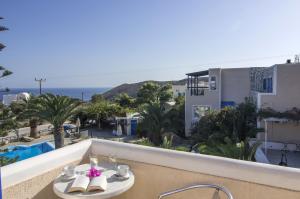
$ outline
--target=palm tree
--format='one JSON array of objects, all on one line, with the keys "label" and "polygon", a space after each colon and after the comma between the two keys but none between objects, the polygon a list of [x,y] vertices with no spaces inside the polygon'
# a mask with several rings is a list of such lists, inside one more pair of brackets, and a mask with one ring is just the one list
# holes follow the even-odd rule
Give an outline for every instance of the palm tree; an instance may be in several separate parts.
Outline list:
[{"label": "palm tree", "polygon": [[156,145],[160,145],[162,142],[162,135],[169,126],[170,122],[169,118],[167,117],[166,112],[162,106],[158,103],[151,103],[153,104],[148,104],[145,111],[141,113],[143,119],[140,125],[142,129],[146,132],[147,132],[147,137]]},{"label": "palm tree", "polygon": [[[2,78],[8,76],[12,74],[12,72],[6,69],[2,66],[0,64],[0,71],[1,75],[0,73],[0,78]],[[2,31],[6,31],[9,29],[4,26],[1,26],[0,24],[0,32]],[[1,52],[3,48],[4,49],[6,46],[0,42],[0,50]],[[9,90],[9,89],[8,88],[3,91],[6,92]],[[2,17],[0,17],[0,20],[4,18]]]},{"label": "palm tree", "polygon": [[32,101],[32,102],[26,111],[28,115],[47,121],[53,125],[54,129],[54,133],[55,147],[56,149],[60,148],[64,146],[64,130],[63,126],[64,122],[70,118],[74,113],[76,109],[80,104],[79,100],[72,99],[66,96],[53,95],[48,93],[40,96]]},{"label": "palm tree", "polygon": [[39,118],[33,115],[30,115],[28,111],[29,110],[34,106],[37,100],[35,96],[31,95],[28,99],[25,99],[20,102],[15,102],[10,105],[10,106],[13,111],[17,116],[16,120],[22,121],[25,119],[29,119],[30,133],[30,135],[29,136],[33,138],[37,138],[39,137],[37,128],[38,124]]}]

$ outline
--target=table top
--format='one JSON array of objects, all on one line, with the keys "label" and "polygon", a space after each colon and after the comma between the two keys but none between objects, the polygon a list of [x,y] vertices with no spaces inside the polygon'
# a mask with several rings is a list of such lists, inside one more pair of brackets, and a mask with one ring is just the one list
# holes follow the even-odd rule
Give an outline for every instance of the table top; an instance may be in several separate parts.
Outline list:
[{"label": "table top", "polygon": [[[53,185],[53,189],[56,195],[62,198],[67,199],[92,199],[96,198],[99,199],[110,198],[121,194],[125,192],[131,188],[133,186],[134,182],[134,176],[132,172],[130,170],[129,174],[129,178],[125,180],[121,180],[116,178],[114,175],[115,173],[116,175],[116,171],[108,168],[113,168],[107,164],[106,165],[102,164],[104,165],[100,165],[98,169],[104,170],[101,175],[105,175],[107,178],[107,190],[104,191],[88,192],[83,193],[79,192],[67,193],[68,190],[72,184],[74,180],[75,179],[69,180],[64,180],[61,175],[57,177],[54,181]],[[75,170],[77,172],[83,172],[87,171],[90,167],[90,165],[88,164],[84,164],[76,167]]]}]

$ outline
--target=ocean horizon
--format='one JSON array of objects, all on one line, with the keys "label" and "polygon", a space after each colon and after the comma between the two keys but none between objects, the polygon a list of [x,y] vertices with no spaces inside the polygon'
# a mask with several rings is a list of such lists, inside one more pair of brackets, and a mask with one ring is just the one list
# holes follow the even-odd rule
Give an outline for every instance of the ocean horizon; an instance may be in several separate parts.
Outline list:
[{"label": "ocean horizon", "polygon": [[[106,87],[92,87],[88,88],[42,88],[42,94],[47,93],[51,93],[57,95],[61,95],[68,96],[72,98],[82,99],[82,92],[83,94],[83,100],[85,101],[89,101],[94,94],[101,94],[107,91],[112,88]],[[8,88],[11,89],[7,92],[0,92],[0,96],[1,102],[3,99],[3,95],[12,94],[17,94],[22,92],[26,92],[31,94],[34,95],[39,95],[39,88]]]}]

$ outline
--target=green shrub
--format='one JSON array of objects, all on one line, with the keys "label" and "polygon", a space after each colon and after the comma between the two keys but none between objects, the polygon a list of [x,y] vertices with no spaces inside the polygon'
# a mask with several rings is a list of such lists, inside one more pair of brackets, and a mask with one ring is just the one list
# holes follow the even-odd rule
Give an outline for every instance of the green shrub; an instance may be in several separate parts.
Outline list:
[{"label": "green shrub", "polygon": [[0,167],[5,166],[9,164],[11,164],[15,162],[16,162],[19,157],[18,156],[15,158],[9,158],[2,156],[0,158]]},{"label": "green shrub", "polygon": [[246,98],[244,103],[239,104],[237,107],[226,107],[219,111],[211,111],[206,115],[202,117],[198,123],[194,126],[192,130],[192,134],[195,140],[199,142],[208,142],[211,140],[218,142],[224,143],[225,136],[226,137],[233,141],[231,142],[235,142],[245,141],[247,137],[255,137],[256,133],[256,108],[254,104],[250,99]]},{"label": "green shrub", "polygon": [[180,151],[189,152],[189,148],[185,146],[178,146],[174,148],[175,150]]},{"label": "green shrub", "polygon": [[226,137],[224,141],[224,143],[216,142],[212,142],[208,144],[200,144],[198,148],[199,152],[202,154],[212,155],[230,158],[239,159],[243,160],[254,161],[254,156],[257,149],[261,143],[259,142],[254,143],[251,147],[248,139],[244,142],[235,143],[230,140],[230,139]]},{"label": "green shrub", "polygon": [[154,146],[154,144],[147,138],[141,138],[141,139],[135,142],[135,144],[137,144],[147,146]]},{"label": "green shrub", "polygon": [[168,137],[166,136],[164,136],[163,141],[160,147],[168,149],[171,149],[172,147],[173,137],[171,136],[168,140]]}]

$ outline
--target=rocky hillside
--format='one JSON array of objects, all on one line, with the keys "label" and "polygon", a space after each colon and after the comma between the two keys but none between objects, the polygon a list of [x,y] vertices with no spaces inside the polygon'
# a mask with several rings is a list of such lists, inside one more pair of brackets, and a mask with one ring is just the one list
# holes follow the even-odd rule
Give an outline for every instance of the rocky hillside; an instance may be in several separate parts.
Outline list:
[{"label": "rocky hillside", "polygon": [[136,83],[128,84],[126,83],[113,88],[102,94],[107,99],[111,99],[121,93],[126,93],[131,96],[136,98],[137,92],[142,85],[147,82],[151,82],[156,83],[160,85],[164,85],[168,83],[172,84],[173,85],[183,85],[186,83],[186,79],[181,79],[183,80],[173,81],[145,81]]}]

